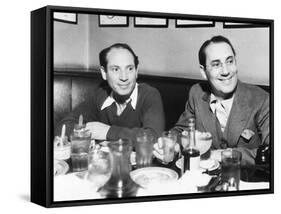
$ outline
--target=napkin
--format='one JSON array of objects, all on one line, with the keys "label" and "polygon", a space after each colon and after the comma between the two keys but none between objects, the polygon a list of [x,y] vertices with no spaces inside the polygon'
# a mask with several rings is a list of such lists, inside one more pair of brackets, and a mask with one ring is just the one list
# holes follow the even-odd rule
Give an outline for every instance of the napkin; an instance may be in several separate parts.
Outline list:
[{"label": "napkin", "polygon": [[140,188],[137,193],[137,196],[146,196],[161,195],[180,194],[193,193],[197,191],[197,188],[194,186],[188,184],[184,184],[178,180],[174,181],[158,182],[152,182],[145,188]]}]

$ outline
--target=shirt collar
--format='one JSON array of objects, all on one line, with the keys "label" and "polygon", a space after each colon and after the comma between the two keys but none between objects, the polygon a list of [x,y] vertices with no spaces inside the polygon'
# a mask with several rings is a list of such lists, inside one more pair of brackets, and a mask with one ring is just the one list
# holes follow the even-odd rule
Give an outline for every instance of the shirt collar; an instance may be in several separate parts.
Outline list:
[{"label": "shirt collar", "polygon": [[[138,83],[136,83],[135,87],[129,98],[126,100],[126,104],[130,101],[131,101],[131,105],[134,110],[136,109],[137,100],[138,96]],[[111,92],[110,96],[108,96],[101,107],[101,111],[102,110],[112,105],[112,103],[116,102],[117,103],[115,99],[113,97]]]},{"label": "shirt collar", "polygon": [[225,100],[219,100],[212,92],[210,96],[210,100],[209,104],[211,109],[214,114],[215,112],[215,107],[216,109],[215,104],[218,102],[220,102],[224,108],[227,113],[228,114],[229,114],[232,106],[233,101],[235,94],[230,98]]}]

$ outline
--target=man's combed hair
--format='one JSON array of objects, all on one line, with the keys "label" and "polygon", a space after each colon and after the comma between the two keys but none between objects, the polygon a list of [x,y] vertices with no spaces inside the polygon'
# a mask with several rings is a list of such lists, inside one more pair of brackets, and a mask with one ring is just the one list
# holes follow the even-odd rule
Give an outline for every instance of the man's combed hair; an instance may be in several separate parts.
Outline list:
[{"label": "man's combed hair", "polygon": [[130,46],[124,43],[116,43],[104,49],[99,53],[99,57],[100,65],[104,67],[105,71],[106,70],[107,64],[107,55],[110,50],[114,48],[119,49],[124,49],[128,50],[133,56],[134,58],[134,62],[136,69],[138,66],[139,62],[138,57],[134,52]]},{"label": "man's combed hair", "polygon": [[201,47],[200,47],[198,55],[199,57],[199,61],[200,65],[204,66],[205,68],[206,64],[206,55],[205,51],[208,46],[212,43],[221,43],[223,42],[228,44],[231,48],[234,54],[235,57],[236,53],[231,43],[226,37],[220,35],[212,37],[210,40],[205,41]]}]

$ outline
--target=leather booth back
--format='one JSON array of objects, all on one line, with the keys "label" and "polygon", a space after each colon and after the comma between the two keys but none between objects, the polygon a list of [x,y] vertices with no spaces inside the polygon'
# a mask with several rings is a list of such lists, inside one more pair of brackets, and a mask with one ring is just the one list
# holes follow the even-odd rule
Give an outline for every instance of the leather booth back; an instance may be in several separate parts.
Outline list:
[{"label": "leather booth back", "polygon": [[[54,97],[54,126],[64,117],[71,111],[79,104],[87,99],[91,93],[95,93],[96,90],[103,81],[99,73],[83,73],[73,72],[69,73],[55,72],[54,75],[54,86],[53,90],[54,94],[53,99]],[[194,80],[179,78],[167,77],[163,77],[143,75],[139,75],[138,82],[144,82],[158,89],[161,95],[163,102],[164,107],[166,124],[165,129],[167,130],[173,127],[173,126],[177,121],[179,117],[184,110],[186,102],[188,98],[188,94],[189,90],[192,85],[201,81],[202,80]],[[267,87],[262,87],[267,91],[270,89]]]}]

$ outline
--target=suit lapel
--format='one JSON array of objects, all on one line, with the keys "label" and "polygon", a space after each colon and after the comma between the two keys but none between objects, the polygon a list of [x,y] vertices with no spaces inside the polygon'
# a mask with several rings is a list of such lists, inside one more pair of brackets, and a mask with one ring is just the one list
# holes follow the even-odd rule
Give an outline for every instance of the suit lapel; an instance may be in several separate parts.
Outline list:
[{"label": "suit lapel", "polygon": [[218,148],[220,143],[217,135],[216,124],[216,117],[213,113],[210,108],[209,102],[210,98],[210,93],[206,91],[205,92],[201,98],[197,107],[199,113],[198,113],[201,118],[202,123],[206,131],[210,132],[212,134],[213,138],[213,143],[215,148]]},{"label": "suit lapel", "polygon": [[238,82],[236,93],[234,98],[233,103],[228,120],[225,132],[225,136],[227,136],[228,143],[230,147],[237,145],[239,138],[245,127],[251,110],[249,106],[248,105],[248,100],[250,99],[244,86],[242,82]]}]

